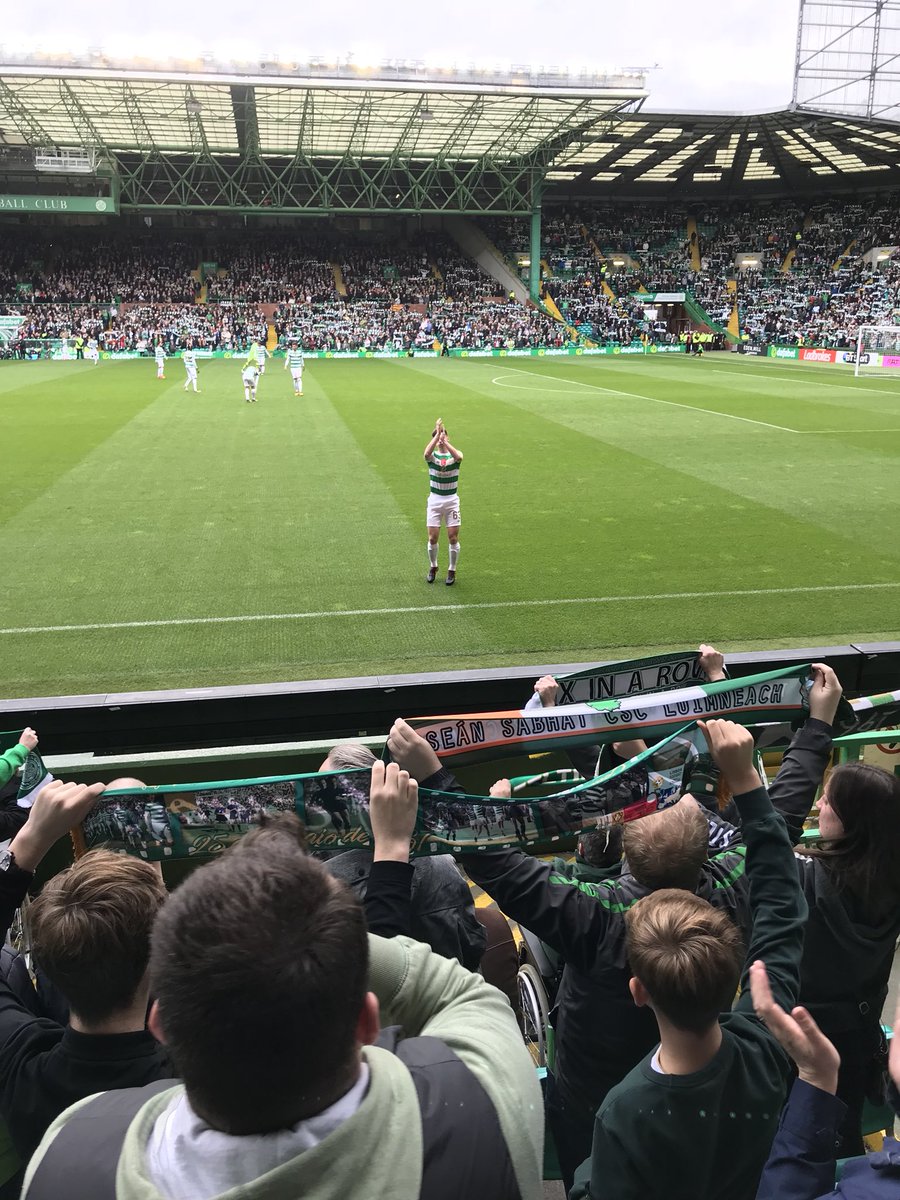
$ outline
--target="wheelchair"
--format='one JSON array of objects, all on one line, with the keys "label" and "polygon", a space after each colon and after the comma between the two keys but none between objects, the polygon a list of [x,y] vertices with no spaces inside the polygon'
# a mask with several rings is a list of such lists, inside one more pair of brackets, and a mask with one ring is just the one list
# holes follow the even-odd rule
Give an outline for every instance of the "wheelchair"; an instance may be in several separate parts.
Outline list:
[{"label": "wheelchair", "polygon": [[553,1068],[553,1031],[550,1018],[564,965],[559,956],[528,930],[520,926],[521,942],[519,949],[519,964],[516,979],[522,1033],[536,1068]]}]

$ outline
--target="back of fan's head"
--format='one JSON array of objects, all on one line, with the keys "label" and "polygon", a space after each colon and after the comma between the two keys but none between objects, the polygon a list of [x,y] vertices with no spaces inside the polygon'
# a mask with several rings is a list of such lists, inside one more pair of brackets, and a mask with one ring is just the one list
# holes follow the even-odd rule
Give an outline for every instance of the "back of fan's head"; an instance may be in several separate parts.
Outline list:
[{"label": "back of fan's head", "polygon": [[300,848],[296,819],[288,815],[244,839],[220,859],[194,872],[174,893],[153,930],[150,980],[158,1003],[158,1022],[196,1113],[216,1129],[238,1135],[266,1133],[291,1126],[330,1105],[355,1082],[358,1066],[357,1026],[364,1002],[368,964],[367,936],[362,908],[349,890]]},{"label": "back of fan's head", "polygon": [[151,932],[156,915],[167,899],[166,889],[156,868],[140,859],[103,850],[93,850],[48,881],[28,911],[33,954],[44,975],[64,994],[74,1015],[86,1026],[96,1025],[129,1008],[142,985],[146,986]]},{"label": "back of fan's head", "polygon": [[662,889],[642,898],[626,913],[626,950],[631,971],[640,981],[649,995],[654,1011],[680,1030],[702,1034],[718,1020],[719,1013],[730,1009],[736,992],[744,959],[744,949],[740,933],[726,914],[712,907],[707,901],[680,889]]},{"label": "back of fan's head", "polygon": [[708,857],[709,825],[696,802],[691,798],[681,800],[672,807],[628,824],[624,832],[624,850],[629,869],[636,880],[647,889],[678,888],[694,891],[699,885],[701,870]]}]

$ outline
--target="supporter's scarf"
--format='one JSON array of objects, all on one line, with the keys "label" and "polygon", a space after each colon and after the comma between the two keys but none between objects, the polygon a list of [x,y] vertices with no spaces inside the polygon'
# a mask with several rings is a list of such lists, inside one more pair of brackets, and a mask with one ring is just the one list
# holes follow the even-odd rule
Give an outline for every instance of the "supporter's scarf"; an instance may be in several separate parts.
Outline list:
[{"label": "supporter's scarf", "polygon": [[739,679],[691,685],[676,690],[550,707],[541,710],[470,714],[410,719],[410,723],[445,763],[454,764],[563,747],[607,743],[638,738],[664,738],[675,726],[706,718],[725,718],[747,725],[802,721],[808,713],[810,666],[798,666]]},{"label": "supporter's scarf", "polygon": [[[30,808],[38,791],[47,783],[51,782],[53,777],[47,770],[37,750],[30,750],[20,770],[20,784],[17,796],[17,805],[26,808]],[[14,731],[0,732],[0,754],[4,753],[18,743],[24,730]]]},{"label": "supporter's scarf", "polygon": [[556,676],[560,689],[559,703],[563,705],[579,702],[587,702],[669,690],[685,685],[706,683],[706,679],[696,650],[685,650],[657,656],[591,667],[579,672]]},{"label": "supporter's scarf", "polygon": [[[305,825],[308,848],[326,852],[373,846],[369,808],[370,771],[362,769],[245,781],[181,785],[103,793],[75,841],[78,854],[100,845],[152,861],[210,857],[223,851],[266,818],[288,811],[296,812]],[[678,766],[694,753],[683,728],[660,743],[598,777],[538,799],[507,800],[420,788],[418,817],[411,843],[412,856],[468,852],[518,845],[534,851],[551,850],[583,829],[603,828],[637,819],[673,802],[678,792]],[[659,760],[668,753],[674,760],[663,772],[652,769],[651,759]]]},{"label": "supporter's scarf", "polygon": [[896,728],[900,722],[900,688],[895,690],[850,700],[849,704],[855,718],[851,727],[840,729],[842,733],[861,733],[875,730]]}]

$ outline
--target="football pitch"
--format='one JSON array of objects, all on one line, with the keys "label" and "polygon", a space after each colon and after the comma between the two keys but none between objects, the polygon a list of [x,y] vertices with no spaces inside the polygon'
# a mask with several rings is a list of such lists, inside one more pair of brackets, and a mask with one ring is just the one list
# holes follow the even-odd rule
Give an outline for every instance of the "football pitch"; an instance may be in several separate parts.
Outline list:
[{"label": "football pitch", "polygon": [[[0,658],[3,693],[10,697],[166,688],[593,660],[709,641],[731,650],[900,639],[900,379],[854,379],[851,369],[722,356],[672,357],[309,361],[303,398],[296,399],[281,360],[270,361],[254,406],[243,402],[239,360],[200,361],[200,395],[184,394],[181,361],[171,360],[161,383],[151,361],[0,363],[4,466],[0,483]],[[444,586],[447,558],[443,534],[438,581],[425,583],[427,471],[421,455],[439,415],[460,451],[461,551],[456,586]]]}]

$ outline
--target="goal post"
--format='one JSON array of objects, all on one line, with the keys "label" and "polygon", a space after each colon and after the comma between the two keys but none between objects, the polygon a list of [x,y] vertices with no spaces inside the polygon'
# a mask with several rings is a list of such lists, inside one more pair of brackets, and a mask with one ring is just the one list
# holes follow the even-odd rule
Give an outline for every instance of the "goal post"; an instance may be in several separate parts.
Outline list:
[{"label": "goal post", "polygon": [[855,356],[854,371],[856,377],[889,374],[900,371],[900,326],[879,326],[869,325],[859,327]]}]

